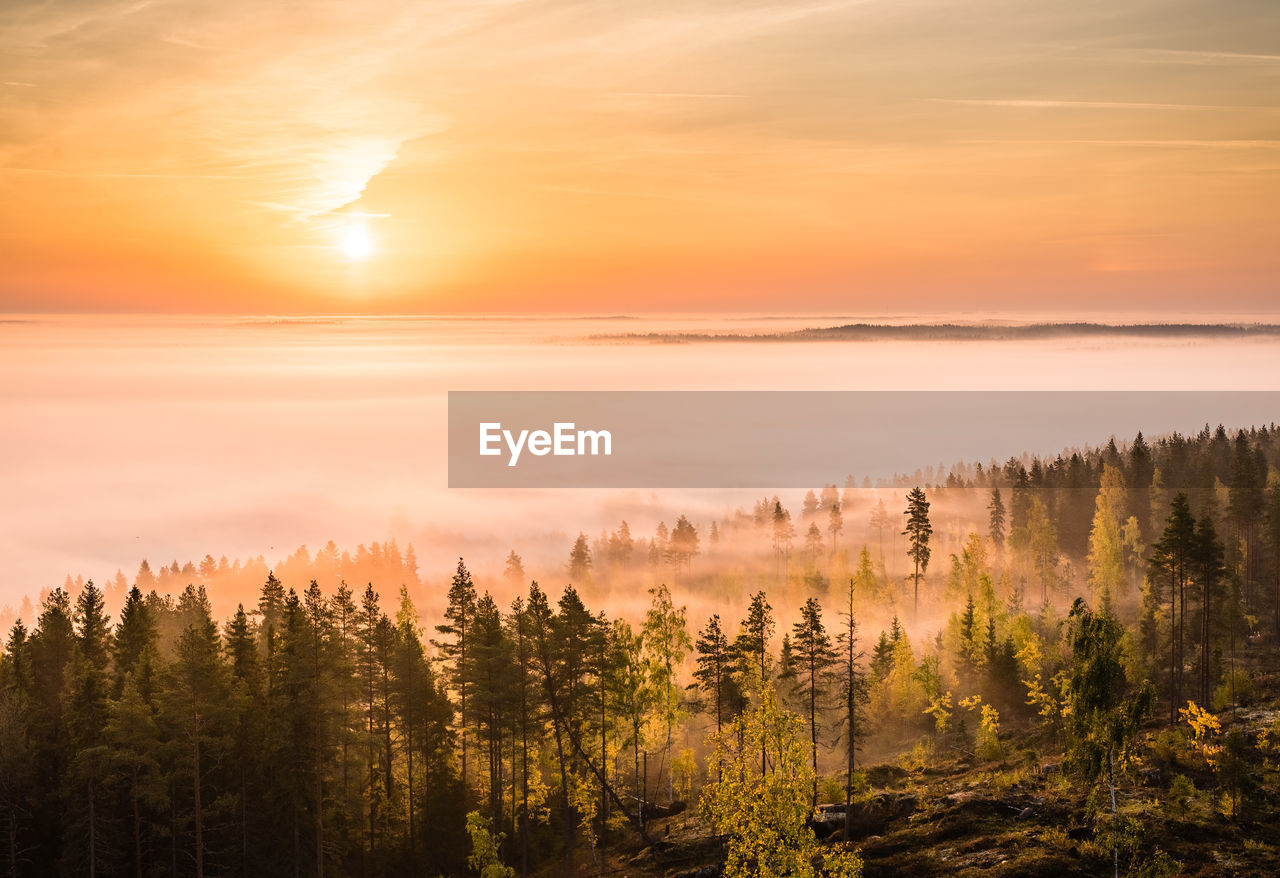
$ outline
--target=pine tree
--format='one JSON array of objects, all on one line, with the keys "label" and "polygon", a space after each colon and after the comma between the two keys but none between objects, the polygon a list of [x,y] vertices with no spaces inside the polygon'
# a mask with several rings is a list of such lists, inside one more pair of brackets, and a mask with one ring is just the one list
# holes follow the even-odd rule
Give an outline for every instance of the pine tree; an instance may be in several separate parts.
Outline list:
[{"label": "pine tree", "polygon": [[449,639],[433,642],[449,666],[447,678],[459,701],[459,735],[461,759],[461,776],[464,787],[468,784],[467,741],[470,718],[467,701],[469,688],[465,675],[470,645],[470,633],[477,601],[476,590],[469,572],[460,556],[448,595],[448,602],[444,615],[447,622],[436,626],[436,631]]},{"label": "pine tree", "polygon": [[65,710],[71,754],[65,780],[67,799],[74,807],[72,822],[85,842],[86,848],[70,847],[64,850],[64,858],[91,876],[98,874],[101,850],[107,846],[100,809],[104,806],[111,777],[111,751],[104,741],[110,693],[108,669],[109,628],[101,592],[89,579],[76,601],[75,622],[77,628],[69,671],[70,683]]},{"label": "pine tree", "polygon": [[571,581],[583,582],[589,580],[591,569],[593,565],[592,556],[590,545],[585,533],[580,532],[571,550],[568,571],[569,577]]},{"label": "pine tree", "polygon": [[125,680],[131,673],[135,678],[135,684],[144,699],[149,699],[153,693],[153,676],[155,669],[158,634],[156,624],[140,590],[135,585],[128,592],[119,623],[113,635],[112,648],[112,661],[114,676],[113,695],[118,698],[123,689]]},{"label": "pine tree", "polygon": [[1068,706],[1069,762],[1089,783],[1096,782],[1105,771],[1111,796],[1113,836],[1113,863],[1115,875],[1119,875],[1118,817],[1116,803],[1116,766],[1127,758],[1142,719],[1150,713],[1155,696],[1149,682],[1132,691],[1125,671],[1123,653],[1123,630],[1114,617],[1105,611],[1096,613],[1088,608],[1083,599],[1077,598],[1071,610],[1069,640],[1072,658],[1065,691]]},{"label": "pine tree", "polygon": [[262,772],[259,761],[265,730],[263,721],[266,713],[264,694],[264,675],[255,639],[255,632],[242,603],[226,628],[225,651],[230,674],[231,757],[238,796],[238,838],[239,874],[248,875],[254,858],[258,853],[256,824],[253,831],[254,842],[251,847],[250,813],[259,814],[266,810],[262,789]]},{"label": "pine tree", "polygon": [[509,553],[506,559],[503,572],[504,580],[513,585],[523,584],[525,580],[526,576],[522,558],[513,549]]},{"label": "pine tree", "polygon": [[669,544],[669,553],[674,570],[678,573],[681,568],[687,569],[691,568],[692,560],[698,553],[699,538],[696,529],[685,516],[681,515],[670,535]]},{"label": "pine tree", "polygon": [[[842,613],[843,622],[837,638],[839,671],[838,678],[843,714],[846,766],[845,803],[845,839],[852,838],[853,820],[852,798],[856,757],[860,741],[865,734],[862,718],[862,707],[868,699],[866,676],[861,667],[863,655],[859,647],[858,628],[855,612],[857,586],[855,580],[850,580]],[[869,552],[864,548],[862,553],[869,563]]]},{"label": "pine tree", "polygon": [[888,511],[883,499],[877,499],[877,504],[872,510],[869,521],[870,526],[878,531],[879,557],[882,562],[884,561],[884,548],[883,543],[884,529],[890,525],[890,521]]},{"label": "pine tree", "polygon": [[[65,590],[58,588],[48,594],[42,602],[37,625],[27,642],[31,677],[28,740],[30,744],[33,777],[32,793],[27,804],[33,825],[60,825],[62,789],[70,750],[64,707],[68,688],[75,637],[70,598]],[[40,850],[35,860],[35,871],[51,874],[57,870],[56,850]]]},{"label": "pine tree", "polygon": [[1217,536],[1212,517],[1206,514],[1197,522],[1192,552],[1192,567],[1201,589],[1200,599],[1201,643],[1199,704],[1204,705],[1211,704],[1212,685],[1215,678],[1212,673],[1212,647],[1215,613],[1214,597],[1219,592],[1219,585],[1227,570],[1223,562],[1224,549]]},{"label": "pine tree", "polygon": [[1265,527],[1265,538],[1270,564],[1273,593],[1272,598],[1273,623],[1277,640],[1280,640],[1280,484],[1270,486],[1266,494]]},{"label": "pine tree", "polygon": [[510,708],[513,678],[511,650],[497,605],[486,592],[477,602],[467,661],[462,673],[473,693],[473,712],[476,718],[477,732],[485,747],[483,757],[488,769],[489,815],[495,825],[501,825],[503,817],[502,738],[507,726],[507,713]]},{"label": "pine tree", "polygon": [[[744,690],[755,693],[758,700],[762,693],[767,690],[771,667],[769,643],[775,628],[771,605],[767,602],[764,591],[759,591],[752,597],[747,616],[742,623],[734,644],[739,676]],[[762,760],[766,757],[762,750]]]},{"label": "pine tree", "polygon": [[154,711],[137,684],[131,672],[125,676],[119,695],[109,703],[107,720],[103,731],[113,769],[119,776],[124,789],[131,839],[128,858],[132,861],[134,875],[141,876],[149,871],[144,840],[148,842],[157,830],[152,814],[167,804],[168,796],[162,768],[158,757],[162,750]]},{"label": "pine tree", "polygon": [[1169,618],[1170,679],[1169,684],[1170,711],[1169,720],[1171,724],[1177,722],[1177,710],[1183,703],[1183,649],[1186,597],[1195,538],[1195,520],[1191,513],[1187,495],[1180,491],[1172,500],[1169,516],[1161,538],[1153,547],[1153,554],[1150,562],[1154,580],[1168,576]]},{"label": "pine tree", "polygon": [[827,531],[831,539],[831,552],[834,554],[837,548],[838,540],[844,529],[844,523],[842,509],[838,502],[834,501],[830,503],[828,516]]},{"label": "pine tree", "polygon": [[192,858],[195,864],[196,878],[204,878],[206,847],[205,839],[206,819],[205,773],[221,756],[225,748],[226,725],[229,690],[225,666],[222,660],[219,635],[200,590],[189,603],[191,620],[182,631],[175,646],[173,663],[166,669],[163,682],[164,694],[162,701],[167,729],[173,735],[183,754],[177,765],[176,776],[187,785],[191,793]]},{"label": "pine tree", "polygon": [[717,732],[721,731],[727,719],[741,710],[742,697],[733,675],[734,654],[730,643],[721,626],[720,615],[712,615],[703,630],[699,634],[695,643],[696,665],[693,674],[696,684],[713,707]]},{"label": "pine tree", "polygon": [[918,596],[920,579],[927,570],[931,553],[929,544],[932,533],[932,526],[929,519],[930,504],[923,489],[917,486],[907,496],[907,524],[902,534],[908,538],[908,554],[914,563],[913,583],[914,587],[914,612],[918,613]]},{"label": "pine tree", "polygon": [[801,691],[805,704],[810,735],[811,761],[813,772],[812,805],[817,808],[817,735],[819,711],[825,707],[825,699],[831,668],[836,664],[836,654],[822,621],[821,608],[817,600],[811,597],[800,610],[800,618],[793,626],[793,646],[798,677],[797,688]]},{"label": "pine tree", "polygon": [[1243,579],[1245,604],[1250,601],[1253,585],[1259,568],[1257,548],[1259,529],[1266,506],[1266,474],[1265,459],[1260,472],[1246,433],[1240,430],[1235,439],[1229,487],[1228,514],[1233,536],[1229,558],[1237,562],[1231,565]]}]

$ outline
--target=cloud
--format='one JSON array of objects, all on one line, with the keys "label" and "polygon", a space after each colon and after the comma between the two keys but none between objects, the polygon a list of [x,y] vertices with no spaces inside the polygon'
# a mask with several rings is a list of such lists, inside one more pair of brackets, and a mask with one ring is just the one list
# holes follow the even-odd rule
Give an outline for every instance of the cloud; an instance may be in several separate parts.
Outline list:
[{"label": "cloud", "polygon": [[932,102],[950,104],[1015,108],[1048,109],[1092,109],[1127,110],[1250,111],[1280,111],[1280,106],[1250,106],[1215,104],[1198,104],[1081,100],[1043,99],[968,99],[930,98]]}]

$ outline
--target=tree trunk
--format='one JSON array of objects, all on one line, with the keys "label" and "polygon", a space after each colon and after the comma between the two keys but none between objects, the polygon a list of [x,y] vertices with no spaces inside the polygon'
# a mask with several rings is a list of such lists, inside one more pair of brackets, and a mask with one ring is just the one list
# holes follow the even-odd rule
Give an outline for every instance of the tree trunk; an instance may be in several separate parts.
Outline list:
[{"label": "tree trunk", "polygon": [[553,719],[560,778],[562,786],[562,803],[564,810],[565,875],[573,875],[573,858],[574,822],[569,797],[566,761],[559,720]]},{"label": "tree trunk", "polygon": [[8,832],[9,848],[9,874],[15,878],[18,874],[17,865],[17,821],[15,809],[11,806],[9,810]]},{"label": "tree trunk", "polygon": [[1170,589],[1170,681],[1170,725],[1176,724],[1179,704],[1176,692],[1176,634],[1177,612],[1177,598],[1178,594],[1176,576],[1171,574]]},{"label": "tree trunk", "polygon": [[917,557],[915,561],[915,565],[913,577],[913,617],[918,617],[918,588],[920,575],[919,570],[919,561]]},{"label": "tree trunk", "polygon": [[316,849],[315,853],[316,863],[316,878],[324,878],[324,838],[323,815],[323,789],[322,766],[318,750],[314,786],[315,804],[314,827],[316,838]]},{"label": "tree trunk", "polygon": [[137,771],[135,766],[133,775],[130,793],[132,810],[135,865],[135,872],[136,878],[142,878],[143,874],[141,843],[141,827],[139,803],[137,792]]},{"label": "tree trunk", "polygon": [[633,744],[634,778],[636,793],[638,799],[637,818],[637,826],[640,832],[644,832],[644,801],[641,781],[640,768],[639,731],[640,726],[638,716],[632,716],[633,730]]},{"label": "tree trunk", "polygon": [[1108,748],[1108,772],[1112,812],[1113,846],[1113,865],[1115,878],[1119,878],[1118,855],[1118,817],[1116,799],[1114,756],[1114,748]]},{"label": "tree trunk", "polygon": [[854,677],[855,669],[853,604],[851,579],[850,592],[849,621],[846,629],[847,647],[846,670],[846,719],[848,731],[844,840],[847,844],[851,840],[853,820],[852,807],[852,781],[855,769],[856,741],[855,712],[856,706],[855,700]]},{"label": "tree trunk", "polygon": [[410,875],[414,875],[416,871],[416,836],[414,790],[413,757],[413,724],[411,718],[407,718],[406,725],[407,780],[409,837],[409,849]]},{"label": "tree trunk", "polygon": [[194,717],[193,771],[194,787],[195,857],[197,878],[203,878],[204,874],[203,849],[203,822],[201,796],[200,725],[200,719],[197,711]]},{"label": "tree trunk", "polygon": [[94,785],[91,778],[87,784],[88,802],[88,818],[89,874],[90,878],[96,878],[96,830]]},{"label": "tree trunk", "polygon": [[817,776],[816,702],[816,669],[811,660],[809,695],[809,706],[811,738],[811,764],[813,772],[812,793],[812,805],[816,810],[818,785]]},{"label": "tree trunk", "polygon": [[247,825],[247,787],[244,763],[242,758],[240,768],[240,791],[241,811],[240,818],[241,840],[241,876],[247,876],[249,867],[248,862]]},{"label": "tree trunk", "polygon": [[1201,706],[1208,709],[1209,705],[1210,678],[1210,671],[1209,667],[1210,659],[1211,621],[1210,607],[1211,603],[1211,577],[1206,574],[1204,586],[1202,629],[1202,664],[1200,676],[1200,690]]},{"label": "tree trunk", "polygon": [[521,839],[521,878],[527,878],[528,872],[528,856],[529,852],[528,837],[528,750],[526,708],[524,701],[524,691],[522,684],[521,731],[521,801],[520,825]]}]

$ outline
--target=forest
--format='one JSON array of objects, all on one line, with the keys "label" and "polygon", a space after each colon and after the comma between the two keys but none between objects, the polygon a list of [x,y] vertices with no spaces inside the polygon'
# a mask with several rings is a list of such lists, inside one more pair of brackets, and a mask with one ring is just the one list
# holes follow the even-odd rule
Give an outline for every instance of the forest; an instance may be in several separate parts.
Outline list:
[{"label": "forest", "polygon": [[715,876],[946,874],[1275,874],[1280,861],[1280,535],[1280,432],[1273,426],[1218,428],[1033,457],[931,468],[875,486],[854,480],[813,488],[794,507],[773,496],[701,523],[679,513],[643,537],[625,522],[593,538],[582,532],[537,582],[513,548],[500,576],[476,577],[465,560],[422,576],[412,547],[302,550],[272,569],[261,559],[164,565],[103,584],[68,579],[11,623],[0,660],[0,875],[86,875],[646,875]]}]

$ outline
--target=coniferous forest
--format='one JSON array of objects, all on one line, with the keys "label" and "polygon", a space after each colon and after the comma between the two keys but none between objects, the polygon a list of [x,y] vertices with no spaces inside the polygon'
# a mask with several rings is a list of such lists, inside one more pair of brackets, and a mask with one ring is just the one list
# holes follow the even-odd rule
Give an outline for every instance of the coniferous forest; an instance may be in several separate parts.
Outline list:
[{"label": "coniferous forest", "polygon": [[533,582],[515,549],[491,583],[471,574],[466,563],[420,574],[411,550],[299,553],[272,570],[260,560],[141,569],[135,580],[73,582],[49,592],[7,631],[0,668],[0,874],[13,876],[584,875],[1276,874],[1280,859],[1280,433],[1270,426],[1118,441],[1057,456],[931,469],[884,484],[823,485],[791,503],[775,496],[704,522],[680,514],[649,536],[634,536],[626,522],[594,539],[581,533],[554,574]]}]

